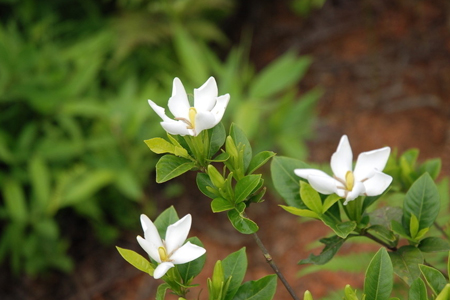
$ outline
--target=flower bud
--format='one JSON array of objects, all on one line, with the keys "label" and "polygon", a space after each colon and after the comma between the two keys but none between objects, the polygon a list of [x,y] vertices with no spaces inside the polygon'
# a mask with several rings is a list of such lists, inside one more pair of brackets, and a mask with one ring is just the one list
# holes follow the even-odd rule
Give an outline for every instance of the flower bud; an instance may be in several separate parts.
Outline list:
[{"label": "flower bud", "polygon": [[223,188],[225,183],[225,181],[223,177],[214,166],[210,165],[208,165],[208,174],[211,181],[217,188]]}]

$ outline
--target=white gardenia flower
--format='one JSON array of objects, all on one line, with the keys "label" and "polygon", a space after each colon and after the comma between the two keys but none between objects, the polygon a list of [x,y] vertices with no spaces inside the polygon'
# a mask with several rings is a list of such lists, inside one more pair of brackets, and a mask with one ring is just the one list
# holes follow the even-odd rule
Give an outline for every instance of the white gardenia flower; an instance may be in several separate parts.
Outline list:
[{"label": "white gardenia flower", "polygon": [[169,134],[186,136],[185,135],[197,136],[202,131],[216,126],[221,120],[228,104],[230,97],[229,93],[218,97],[218,90],[215,78],[211,77],[199,88],[194,90],[194,107],[190,105],[186,92],[182,83],[179,78],[174,78],[173,85],[172,96],[168,102],[169,109],[173,115],[174,119],[169,118],[165,113],[165,109],[157,105],[153,101],[148,100],[149,104],[153,109],[162,119],[161,125]]},{"label": "white gardenia flower", "polygon": [[190,230],[192,219],[191,215],[189,214],[168,227],[166,233],[166,239],[162,241],[157,229],[151,220],[146,215],[142,214],[140,218],[144,233],[145,239],[140,236],[137,236],[137,240],[141,247],[147,252],[150,257],[158,263],[157,267],[154,271],[154,278],[158,279],[165,275],[168,270],[176,264],[183,264],[194,260],[203,255],[207,251],[201,247],[188,242],[184,244]]},{"label": "white gardenia flower", "polygon": [[361,153],[358,157],[354,170],[352,170],[352,164],[353,154],[347,136],[343,135],[337,149],[331,158],[331,168],[334,175],[332,177],[322,171],[314,169],[294,169],[296,175],[307,180],[314,189],[323,194],[331,194],[335,193],[341,197],[346,199],[344,205],[361,195],[374,196],[382,194],[392,182],[392,177],[382,172],[387,162],[390,152],[390,148],[386,147],[368,152]]}]

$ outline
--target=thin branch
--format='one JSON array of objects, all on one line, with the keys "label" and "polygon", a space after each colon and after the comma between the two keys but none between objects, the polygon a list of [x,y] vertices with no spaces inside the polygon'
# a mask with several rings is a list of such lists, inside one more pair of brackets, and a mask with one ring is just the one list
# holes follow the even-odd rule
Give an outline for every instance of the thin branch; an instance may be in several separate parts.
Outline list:
[{"label": "thin branch", "polygon": [[398,248],[394,246],[391,246],[383,241],[379,239],[371,234],[367,232],[364,232],[362,235],[376,242],[390,250],[395,252],[396,250],[397,252]]},{"label": "thin branch", "polygon": [[445,237],[446,238],[448,239],[449,238],[446,232],[443,228],[444,227],[440,226],[436,221],[433,224]]},{"label": "thin branch", "polygon": [[253,233],[254,238],[258,246],[261,250],[266,260],[277,275],[285,287],[286,289],[294,300],[300,300],[295,293],[292,288],[289,284],[284,276],[278,268],[273,259],[266,248],[263,244],[259,237],[256,233]]}]

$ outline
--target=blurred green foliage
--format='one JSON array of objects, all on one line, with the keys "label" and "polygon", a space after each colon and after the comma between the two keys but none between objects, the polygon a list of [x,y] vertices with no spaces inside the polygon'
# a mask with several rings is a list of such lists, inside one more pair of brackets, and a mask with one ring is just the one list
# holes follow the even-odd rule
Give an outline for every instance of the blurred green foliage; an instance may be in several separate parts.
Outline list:
[{"label": "blurred green foliage", "polygon": [[201,84],[211,75],[216,76],[221,94],[230,93],[232,97],[226,117],[242,126],[259,149],[270,149],[300,158],[307,155],[302,141],[309,135],[314,115],[314,105],[321,92],[315,89],[298,98],[296,85],[310,65],[310,58],[298,58],[292,53],[287,53],[257,74],[249,62],[247,45],[232,49],[223,63],[207,43],[226,43],[226,38],[216,24],[232,10],[232,0],[182,0],[160,1],[138,0],[99,1],[89,0],[67,1],[11,1],[0,1],[0,186],[2,198],[0,205],[0,262],[8,262],[15,275],[23,271],[32,275],[51,269],[70,271],[74,265],[67,252],[71,244],[61,226],[60,211],[68,209],[87,219],[103,241],[112,241],[118,234],[116,227],[133,227],[139,210],[151,211],[154,200],[152,193],[144,192],[152,176],[156,160],[142,140],[164,134],[158,119],[145,102],[148,97],[164,107],[169,99],[173,76],[181,77],[188,90]]}]

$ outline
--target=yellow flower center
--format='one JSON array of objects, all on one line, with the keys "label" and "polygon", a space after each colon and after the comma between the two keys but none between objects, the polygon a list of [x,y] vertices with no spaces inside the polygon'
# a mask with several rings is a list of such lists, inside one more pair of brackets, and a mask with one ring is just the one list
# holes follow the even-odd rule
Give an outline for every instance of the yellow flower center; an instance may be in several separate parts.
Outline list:
[{"label": "yellow flower center", "polygon": [[158,250],[159,255],[162,262],[166,262],[169,261],[169,256],[168,256],[165,248],[163,247],[159,247]]},{"label": "yellow flower center", "polygon": [[190,123],[188,127],[186,128],[191,129],[195,129],[195,118],[197,114],[197,112],[195,108],[194,107],[190,107],[189,112],[189,123]]},{"label": "yellow flower center", "polygon": [[346,182],[345,186],[348,191],[352,191],[352,190],[354,186],[354,181],[355,181],[353,172],[352,171],[348,171],[345,176],[345,180]]}]

